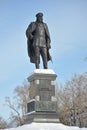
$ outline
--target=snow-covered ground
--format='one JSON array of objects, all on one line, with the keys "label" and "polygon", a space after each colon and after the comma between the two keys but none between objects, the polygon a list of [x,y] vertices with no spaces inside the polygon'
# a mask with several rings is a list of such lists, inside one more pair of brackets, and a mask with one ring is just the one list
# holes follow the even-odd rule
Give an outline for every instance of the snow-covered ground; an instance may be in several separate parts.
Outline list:
[{"label": "snow-covered ground", "polygon": [[4,129],[7,130],[87,130],[87,128],[82,128],[76,127],[66,126],[60,123],[32,123],[30,124],[24,125],[16,128]]}]

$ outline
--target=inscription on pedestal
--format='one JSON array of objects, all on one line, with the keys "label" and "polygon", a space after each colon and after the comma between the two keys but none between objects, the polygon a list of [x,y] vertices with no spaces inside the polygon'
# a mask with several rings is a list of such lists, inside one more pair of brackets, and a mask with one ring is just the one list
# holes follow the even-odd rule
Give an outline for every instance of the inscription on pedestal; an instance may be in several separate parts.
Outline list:
[{"label": "inscription on pedestal", "polygon": [[27,104],[27,112],[33,112],[31,111],[42,112],[55,112],[56,111],[57,103],[56,102],[48,101],[36,101],[34,100],[30,102]]},{"label": "inscription on pedestal", "polygon": [[36,107],[36,111],[45,112],[55,112],[56,110],[56,104],[57,106],[56,102],[46,101],[39,101],[41,102],[36,102],[35,109]]}]

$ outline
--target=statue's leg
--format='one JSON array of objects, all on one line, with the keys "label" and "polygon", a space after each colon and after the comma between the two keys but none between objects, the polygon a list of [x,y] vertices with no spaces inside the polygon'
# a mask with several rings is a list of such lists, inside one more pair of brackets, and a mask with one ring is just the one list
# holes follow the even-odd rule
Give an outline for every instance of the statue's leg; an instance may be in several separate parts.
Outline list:
[{"label": "statue's leg", "polygon": [[41,54],[43,62],[44,69],[47,69],[48,68],[47,59],[47,48],[43,47],[41,49]]},{"label": "statue's leg", "polygon": [[37,70],[38,69],[39,69],[40,57],[40,48],[38,47],[36,47],[35,50],[36,61],[35,65]]}]

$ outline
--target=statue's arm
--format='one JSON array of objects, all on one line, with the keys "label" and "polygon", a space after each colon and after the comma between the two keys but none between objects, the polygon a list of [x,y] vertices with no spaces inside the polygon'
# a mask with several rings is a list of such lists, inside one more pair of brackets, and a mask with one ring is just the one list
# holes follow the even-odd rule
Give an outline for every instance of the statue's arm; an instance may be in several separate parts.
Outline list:
[{"label": "statue's arm", "polygon": [[46,37],[47,47],[49,49],[51,48],[51,44],[50,46],[51,40],[50,35],[48,27],[46,23],[44,23],[46,33]]},{"label": "statue's arm", "polygon": [[32,33],[34,30],[34,22],[31,22],[26,31],[26,36],[29,40],[29,38],[32,39],[33,39],[33,37]]}]

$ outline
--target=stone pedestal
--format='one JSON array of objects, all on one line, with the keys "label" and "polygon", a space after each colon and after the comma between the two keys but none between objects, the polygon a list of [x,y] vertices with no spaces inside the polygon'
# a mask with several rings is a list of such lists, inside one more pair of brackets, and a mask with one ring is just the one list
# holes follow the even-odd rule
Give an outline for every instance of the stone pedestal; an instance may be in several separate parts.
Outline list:
[{"label": "stone pedestal", "polygon": [[57,102],[55,96],[55,81],[57,76],[54,72],[53,70],[45,69],[37,69],[28,77],[28,81],[30,82],[30,88],[29,92],[30,100],[27,104],[27,108],[26,121],[29,123],[34,121],[35,122],[59,122],[57,110]]}]

